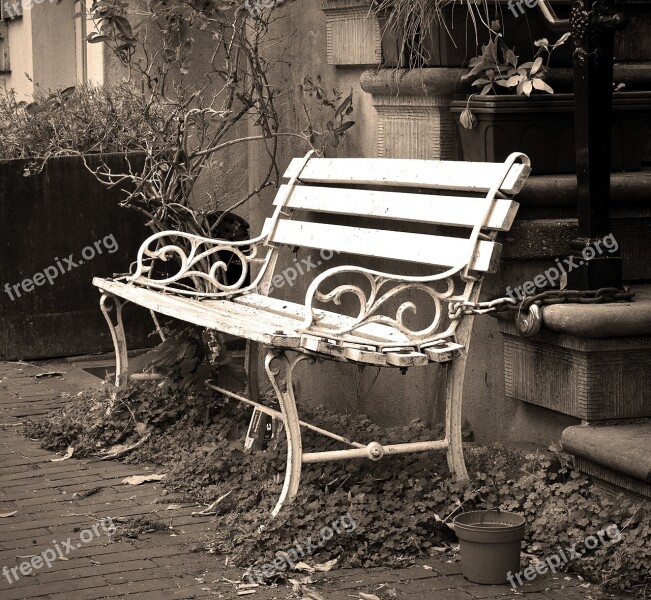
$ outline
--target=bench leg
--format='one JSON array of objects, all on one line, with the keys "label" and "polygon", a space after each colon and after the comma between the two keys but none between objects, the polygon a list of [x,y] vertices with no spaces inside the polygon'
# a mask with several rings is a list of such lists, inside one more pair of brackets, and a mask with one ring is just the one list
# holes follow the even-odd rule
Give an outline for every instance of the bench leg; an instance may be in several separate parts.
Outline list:
[{"label": "bench leg", "polygon": [[447,452],[447,460],[449,468],[456,481],[465,482],[469,480],[464,458],[462,443],[462,400],[464,376],[467,356],[465,353],[447,365],[447,374],[448,378],[446,396],[446,406],[445,437],[448,443]]},{"label": "bench leg", "polygon": [[[116,365],[115,385],[118,387],[127,383],[128,375],[128,359],[125,333],[122,316],[122,309],[126,301],[111,294],[104,293],[101,297],[100,302],[100,307],[108,324],[115,349]],[[116,310],[115,319],[115,324],[111,316],[112,307],[107,304],[111,300]]]},{"label": "bench leg", "polygon": [[[285,503],[291,502],[298,490],[300,481],[302,462],[302,444],[300,427],[293,386],[293,370],[300,361],[309,358],[302,354],[292,360],[288,358],[284,351],[276,349],[270,349],[266,355],[265,368],[267,375],[276,393],[280,406],[287,439],[287,461],[285,478],[281,494],[275,507],[272,512],[273,517],[277,515]],[[282,371],[285,376],[285,389],[279,380]],[[279,363],[276,369],[270,365],[273,361]]]}]

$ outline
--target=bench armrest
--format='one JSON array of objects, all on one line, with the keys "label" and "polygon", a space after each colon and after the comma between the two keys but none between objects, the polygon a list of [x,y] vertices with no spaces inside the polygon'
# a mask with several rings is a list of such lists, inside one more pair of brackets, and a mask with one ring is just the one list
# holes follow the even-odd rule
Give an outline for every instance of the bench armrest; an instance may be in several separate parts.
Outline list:
[{"label": "bench armrest", "polygon": [[[264,236],[242,241],[231,241],[205,237],[177,231],[162,231],[154,234],[144,241],[138,252],[136,262],[132,264],[132,274],[124,279],[140,285],[189,296],[212,298],[228,297],[255,288],[265,272],[274,249],[264,245],[268,237]],[[174,263],[175,273],[158,276],[154,273],[155,261]],[[226,282],[229,266],[241,265],[241,273],[235,282]],[[262,265],[260,272],[248,285],[243,286],[251,274],[252,264]]]},{"label": "bench armrest", "polygon": [[[389,326],[401,332],[417,345],[421,345],[454,336],[459,319],[450,319],[448,307],[450,303],[465,300],[469,297],[475,286],[481,284],[479,277],[469,282],[458,276],[464,267],[460,266],[436,275],[422,277],[391,274],[355,266],[340,266],[329,269],[316,277],[308,289],[305,301],[306,317],[300,328],[302,332],[317,335],[325,335],[329,338],[342,338],[371,323],[378,323]],[[348,322],[339,329],[321,328],[319,322],[323,316],[315,305],[315,301],[340,305],[345,295],[354,295],[359,305],[359,311],[353,322]],[[407,325],[404,319],[407,313],[417,314],[418,306],[408,294],[417,293],[426,299],[428,306],[421,306],[433,312],[433,317],[424,328],[416,330]],[[320,289],[325,281],[341,274],[346,274],[348,280],[355,274],[359,283],[334,283],[331,290],[323,293]],[[408,297],[400,303],[399,295]],[[460,293],[454,294],[460,285]]]}]

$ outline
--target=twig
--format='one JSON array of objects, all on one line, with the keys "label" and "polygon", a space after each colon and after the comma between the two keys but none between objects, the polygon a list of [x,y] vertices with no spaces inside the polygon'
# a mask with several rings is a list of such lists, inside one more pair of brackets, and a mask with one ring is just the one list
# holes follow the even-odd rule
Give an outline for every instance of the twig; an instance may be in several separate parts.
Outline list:
[{"label": "twig", "polygon": [[218,504],[219,504],[233,492],[231,490],[216,500],[206,508],[202,511],[194,512],[191,513],[191,516],[211,516],[217,514],[214,510]]},{"label": "twig", "polygon": [[115,459],[120,458],[135,449],[143,445],[151,436],[151,432],[148,433],[136,443],[115,453],[110,454],[101,458],[102,461]]}]

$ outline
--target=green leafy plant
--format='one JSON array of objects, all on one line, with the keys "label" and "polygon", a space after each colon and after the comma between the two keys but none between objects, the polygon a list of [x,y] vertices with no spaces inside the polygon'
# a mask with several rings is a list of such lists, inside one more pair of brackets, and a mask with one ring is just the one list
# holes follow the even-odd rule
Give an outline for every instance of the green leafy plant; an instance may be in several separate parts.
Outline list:
[{"label": "green leafy plant", "polygon": [[[491,94],[512,94],[528,96],[535,92],[555,93],[553,89],[546,81],[553,51],[564,44],[570,38],[570,33],[565,33],[553,45],[545,38],[535,41],[534,45],[537,49],[533,60],[520,64],[516,54],[504,41],[501,34],[498,34],[482,47],[482,53],[470,61],[468,71],[461,80],[473,79],[472,86],[480,89],[479,95],[485,96]],[[478,122],[469,105],[474,95],[470,94],[467,105],[460,115],[460,122],[465,129],[473,129]]]},{"label": "green leafy plant", "polygon": [[545,81],[553,51],[565,43],[571,34],[566,33],[552,46],[545,37],[533,43],[538,49],[535,55],[534,60],[519,64],[517,55],[507,46],[500,33],[482,47],[482,54],[470,61],[468,71],[461,80],[475,78],[471,85],[480,88],[480,95],[507,93],[529,96],[536,91],[551,93],[555,92]]},{"label": "green leafy plant", "polygon": [[88,84],[69,88],[50,94],[38,92],[32,102],[18,101],[14,90],[8,90],[0,96],[0,155],[5,159],[39,159],[33,161],[32,170],[38,170],[48,158],[77,152],[86,153],[103,153],[133,151],[141,150],[143,138],[151,128],[146,121],[156,118],[153,114],[145,115],[138,98],[128,88],[118,85],[99,86]]},{"label": "green leafy plant", "polygon": [[423,41],[430,33],[433,27],[441,27],[448,34],[444,20],[443,9],[457,7],[466,11],[459,19],[465,25],[466,17],[472,23],[477,40],[479,28],[491,31],[498,31],[499,24],[491,22],[490,11],[490,1],[483,0],[373,0],[370,11],[375,17],[379,18],[384,22],[383,33],[389,32],[399,39],[401,44],[401,54],[407,56],[406,63],[407,68],[420,68],[430,59],[423,47]]}]

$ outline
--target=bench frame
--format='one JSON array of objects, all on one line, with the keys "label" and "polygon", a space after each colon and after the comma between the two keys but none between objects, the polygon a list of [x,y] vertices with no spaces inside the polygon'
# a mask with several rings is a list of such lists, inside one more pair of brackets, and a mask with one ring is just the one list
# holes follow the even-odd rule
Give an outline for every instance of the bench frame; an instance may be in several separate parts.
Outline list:
[{"label": "bench frame", "polygon": [[[276,515],[297,493],[303,464],[361,458],[377,460],[389,455],[445,449],[450,470],[458,481],[468,481],[462,446],[462,405],[463,383],[474,315],[464,314],[463,307],[478,302],[483,275],[471,269],[482,241],[494,241],[498,233],[495,229],[485,232],[486,224],[496,201],[507,196],[500,191],[518,161],[524,164],[524,180],[530,172],[529,159],[516,152],[496,172],[493,182],[484,199],[482,214],[473,225],[462,260],[438,274],[424,277],[395,275],[353,265],[333,267],[315,277],[308,289],[301,323],[297,321],[300,345],[269,333],[252,335],[245,325],[230,324],[235,331],[248,339],[250,351],[258,341],[269,346],[265,361],[265,372],[278,398],[280,412],[257,402],[256,390],[248,389],[255,399],[246,398],[209,382],[210,387],[228,397],[247,403],[281,421],[287,438],[287,465],[282,491],[272,514]],[[249,294],[268,296],[281,244],[273,241],[292,194],[314,153],[310,152],[297,165],[295,160],[289,170],[289,183],[281,188],[275,202],[276,208],[259,237],[241,242],[217,240],[179,232],[159,232],[149,237],[141,246],[133,274],[112,280],[94,278],[94,283],[102,292],[100,306],[110,329],[116,356],[116,386],[127,382],[128,360],[122,309],[127,300],[149,308],[159,334],[164,338],[155,312],[211,327],[204,317],[188,318],[188,309],[197,306],[189,301],[216,301],[220,309],[211,328],[219,330],[228,316],[228,306],[217,302],[225,300],[239,302]],[[444,440],[382,445],[377,442],[360,444],[299,420],[293,385],[295,368],[304,360],[312,362],[323,359],[405,369],[433,362],[441,363],[447,369],[445,431]],[[401,293],[415,290],[428,294],[436,307],[434,321],[419,331],[412,331],[403,321],[404,313],[415,308],[411,302],[403,303],[394,318],[378,314],[381,307]],[[303,452],[300,427],[305,427],[350,446],[350,449],[321,452]],[[336,321],[314,302],[338,302],[343,294],[353,294],[360,301],[359,316]],[[355,337],[374,328],[391,329],[402,335],[403,344],[397,348],[388,337],[369,347]],[[182,266],[176,274],[159,279],[152,278],[155,261],[168,259],[173,254]],[[223,273],[229,267],[222,258],[224,251],[236,257],[242,264],[242,275],[235,284],[224,283]],[[326,294],[319,291],[329,278],[343,275],[365,279],[371,292],[353,283],[338,286]],[[449,325],[441,331],[441,307],[447,303]],[[455,294],[455,277],[462,282],[462,293]],[[252,371],[252,358],[248,352],[247,371]],[[183,245],[165,242],[166,238],[181,240]],[[162,301],[178,298],[177,307]],[[274,313],[270,312],[270,324],[273,328]],[[243,286],[249,274],[251,283]],[[252,275],[254,266],[260,269]],[[445,289],[436,289],[442,283]]]}]

